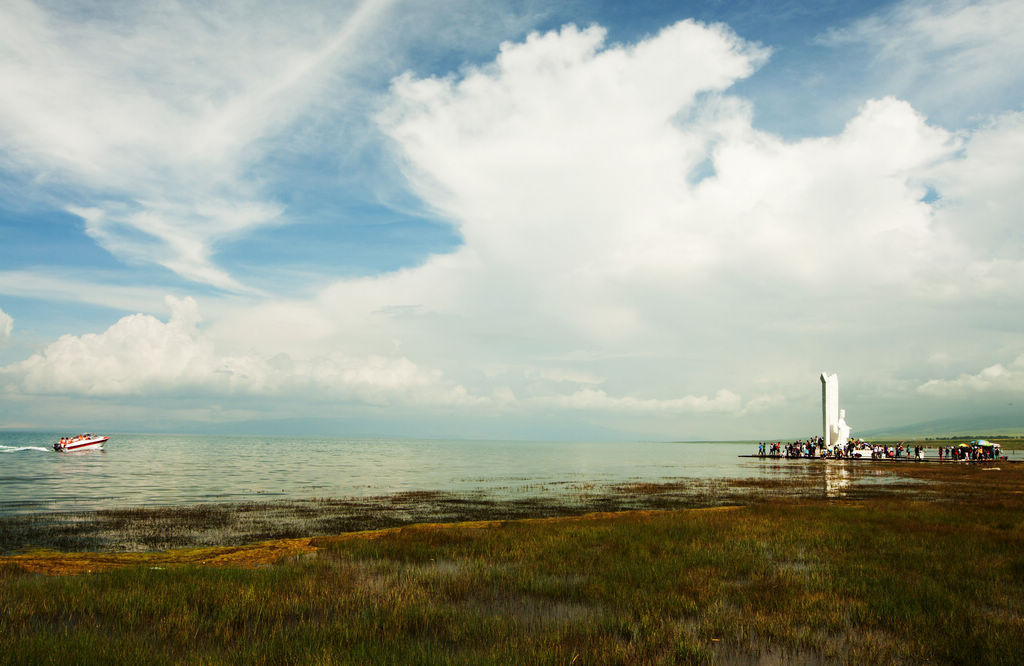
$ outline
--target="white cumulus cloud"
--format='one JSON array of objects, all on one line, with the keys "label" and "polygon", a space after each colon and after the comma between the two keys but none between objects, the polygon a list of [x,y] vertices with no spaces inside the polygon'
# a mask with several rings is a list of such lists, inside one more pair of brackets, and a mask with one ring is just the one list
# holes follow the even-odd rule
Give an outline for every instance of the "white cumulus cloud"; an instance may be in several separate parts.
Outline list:
[{"label": "white cumulus cloud", "polygon": [[[791,141],[755,129],[749,102],[727,95],[730,84],[754,71],[766,54],[725,29],[685,21],[634,45],[605,45],[602,29],[567,27],[503,46],[493,63],[443,78],[401,77],[394,82],[388,108],[378,117],[412,186],[430,207],[458,226],[466,242],[457,251],[387,275],[337,282],[312,299],[239,308],[212,324],[211,333],[244,348],[356,349],[382,355],[396,343],[412,358],[423,359],[481,395],[511,388],[521,404],[534,399],[576,410],[587,404],[648,413],[730,411],[770,413],[799,387],[778,387],[779,376],[817,376],[817,365],[898,363],[920,351],[940,330],[928,300],[977,295],[981,277],[965,286],[963,274],[991,275],[989,246],[968,243],[971,191],[955,197],[954,180],[986,161],[1016,159],[1012,144],[984,134],[1016,131],[1009,119],[977,134],[955,134],[933,125],[907,102],[890,97],[867,101],[838,135]],[[537,383],[571,378],[585,387],[575,394]],[[1008,188],[998,189],[999,200],[1012,207],[1020,196]],[[528,376],[489,369],[533,367]],[[921,331],[915,339],[895,332],[909,326]],[[567,358],[593,360],[566,367]],[[747,353],[752,343],[767,353]]]},{"label": "white cumulus cloud", "polygon": [[488,399],[471,396],[463,387],[445,381],[439,371],[421,368],[405,357],[372,355],[361,358],[335,353],[313,358],[297,359],[281,353],[272,357],[221,353],[199,327],[200,315],[194,299],[167,297],[170,318],[166,323],[149,315],[137,314],[124,317],[101,334],[65,335],[26,360],[0,368],[0,377],[6,379],[8,389],[31,394],[78,394],[92,396],[174,395],[191,394],[219,396],[291,394],[325,400],[354,400],[371,404],[458,405],[487,403]]},{"label": "white cumulus cloud", "polygon": [[1,309],[0,310],[0,338],[8,338],[12,335],[14,321],[12,317]]},{"label": "white cumulus cloud", "polygon": [[918,392],[926,395],[940,397],[957,397],[976,396],[980,394],[997,394],[1001,396],[1008,394],[1018,394],[1024,392],[1024,353],[1007,364],[995,364],[985,368],[975,374],[965,373],[954,379],[931,379],[917,388]]}]

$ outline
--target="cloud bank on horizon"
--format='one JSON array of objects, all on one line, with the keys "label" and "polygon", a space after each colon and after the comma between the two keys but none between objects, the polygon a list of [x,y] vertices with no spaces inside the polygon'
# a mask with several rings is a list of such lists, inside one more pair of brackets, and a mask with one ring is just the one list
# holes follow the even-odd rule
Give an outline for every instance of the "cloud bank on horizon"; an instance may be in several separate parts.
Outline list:
[{"label": "cloud bank on horizon", "polygon": [[[220,5],[60,12],[20,0],[0,9],[0,80],[11,94],[0,110],[0,230],[6,237],[0,281],[0,426],[97,424],[110,428],[228,429],[302,418],[336,434],[716,438],[809,434],[816,426],[818,371],[839,371],[854,428],[893,426],[961,413],[1012,414],[1023,393],[1024,159],[1018,2],[898,2],[864,15],[830,15],[771,34],[742,34],[743,14],[690,18],[665,10],[640,26],[570,4],[562,9],[453,1],[430,13],[412,3],[371,1],[244,12]],[[846,110],[848,114],[830,134],[794,133],[802,114],[815,126]],[[791,84],[792,99],[777,118],[760,116],[759,101],[770,107]],[[859,79],[835,61],[863,58]],[[790,82],[799,65],[815,91]]]}]

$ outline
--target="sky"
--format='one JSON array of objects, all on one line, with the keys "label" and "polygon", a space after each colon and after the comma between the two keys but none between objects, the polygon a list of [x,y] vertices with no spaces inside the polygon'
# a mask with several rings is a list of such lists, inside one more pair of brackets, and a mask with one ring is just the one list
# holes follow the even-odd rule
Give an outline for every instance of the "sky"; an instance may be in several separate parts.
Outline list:
[{"label": "sky", "polygon": [[821,371],[839,373],[840,401],[855,434],[937,422],[1024,429],[1024,4],[1020,0],[636,2],[491,0],[275,2],[8,2],[0,13],[0,429],[301,434],[345,436],[643,440],[757,439],[810,436],[820,431]]}]

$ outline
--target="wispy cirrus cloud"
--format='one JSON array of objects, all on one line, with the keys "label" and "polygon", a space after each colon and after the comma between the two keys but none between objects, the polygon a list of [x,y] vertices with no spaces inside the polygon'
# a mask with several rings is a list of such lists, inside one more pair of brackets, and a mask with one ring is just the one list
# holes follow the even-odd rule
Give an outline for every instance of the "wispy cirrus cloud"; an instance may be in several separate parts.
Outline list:
[{"label": "wispy cirrus cloud", "polygon": [[875,67],[873,74],[888,91],[910,99],[933,115],[962,123],[977,114],[988,115],[992,108],[1020,108],[1019,90],[1024,83],[1024,73],[1012,64],[1024,59],[1024,40],[1020,39],[1020,26],[1024,21],[1024,6],[1015,0],[907,0],[896,3],[851,24],[829,30],[817,39],[822,44],[839,47],[863,45],[869,49]]},{"label": "wispy cirrus cloud", "polygon": [[64,303],[91,304],[122,311],[141,312],[164,312],[167,289],[132,285],[118,284],[114,275],[105,274],[106,282],[100,279],[100,272],[94,272],[92,280],[86,280],[72,270],[66,270],[58,267],[45,270],[26,270],[0,271],[0,294],[22,298]]},{"label": "wispy cirrus cloud", "polygon": [[924,64],[917,59],[929,56],[941,58],[943,62],[954,59],[963,61],[957,67],[958,72],[982,69],[1007,55],[1021,52],[1022,47],[1015,31],[1024,14],[1020,4],[1011,0],[944,0],[937,2],[923,2],[919,0],[905,0],[846,26],[829,30],[818,40],[829,43],[867,42],[877,47],[877,57],[886,60],[913,58],[912,66]]},{"label": "wispy cirrus cloud", "polygon": [[281,207],[273,203],[218,198],[200,201],[165,201],[102,202],[87,208],[69,206],[66,210],[85,221],[85,232],[111,253],[130,263],[151,263],[161,265],[187,279],[227,291],[242,293],[255,291],[240,283],[226,271],[216,265],[213,256],[218,243],[249,232],[258,227],[280,223]]},{"label": "wispy cirrus cloud", "polygon": [[30,174],[34,184],[60,183],[67,210],[85,219],[87,233],[106,249],[128,262],[155,262],[190,280],[230,291],[244,291],[245,287],[214,263],[217,243],[261,226],[281,222],[282,207],[264,192],[261,181],[247,173],[266,150],[266,140],[307,111],[312,97],[338,72],[359,61],[358,44],[391,3],[387,0],[369,0],[345,6],[321,19],[269,6],[252,13],[246,8],[220,5],[187,7],[123,6],[80,17],[87,7],[68,7],[59,13],[24,0],[16,0],[0,8],[0,77],[6,100],[0,111],[0,141],[5,169]]}]

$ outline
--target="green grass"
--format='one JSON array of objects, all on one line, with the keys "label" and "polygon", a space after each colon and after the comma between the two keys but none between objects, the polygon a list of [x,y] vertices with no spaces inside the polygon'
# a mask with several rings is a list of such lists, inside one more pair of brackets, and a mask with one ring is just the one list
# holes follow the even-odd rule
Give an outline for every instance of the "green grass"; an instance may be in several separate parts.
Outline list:
[{"label": "green grass", "polygon": [[667,663],[805,662],[890,663],[1019,663],[1024,637],[1024,523],[1021,475],[945,468],[940,473],[960,480],[940,502],[886,497],[856,504],[818,501],[770,502],[735,509],[622,514],[597,518],[509,522],[490,527],[426,526],[387,531],[374,539],[316,538],[317,553],[264,568],[136,567],[83,576],[52,577],[27,574],[0,560],[0,663]]}]

